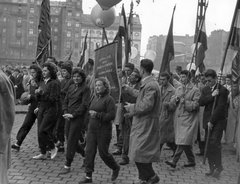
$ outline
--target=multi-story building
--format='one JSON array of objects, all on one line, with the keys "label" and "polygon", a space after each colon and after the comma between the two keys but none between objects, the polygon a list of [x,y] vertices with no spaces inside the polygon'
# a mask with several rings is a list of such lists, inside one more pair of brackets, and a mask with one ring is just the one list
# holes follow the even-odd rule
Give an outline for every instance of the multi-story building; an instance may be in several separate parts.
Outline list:
[{"label": "multi-story building", "polygon": [[[208,48],[205,54],[204,65],[205,63],[206,68],[212,68],[216,70],[217,71],[219,71],[223,56],[223,55],[225,51],[227,38],[229,33],[223,30],[216,30],[210,33],[212,34],[207,38],[207,42]],[[176,65],[182,66],[184,70],[185,69],[187,64],[191,62],[192,58],[192,52],[191,47],[193,44],[194,40],[194,36],[184,35],[186,36],[174,36],[174,44],[175,56],[174,60],[170,62],[170,64],[171,72],[175,72],[174,70]],[[154,50],[156,53],[156,58],[154,63],[155,65],[155,69],[159,71],[162,60],[164,50],[165,46],[166,36],[161,35],[159,36],[154,36],[150,37],[148,42],[147,49],[148,50]],[[224,71],[225,73],[229,72],[229,70],[231,63],[231,55],[226,55],[229,57],[227,57]]]},{"label": "multi-story building", "polygon": [[[38,34],[38,28],[40,9],[42,0],[0,0],[0,62],[4,63],[9,62],[31,64],[31,62],[35,60]],[[76,64],[79,60],[86,31],[89,31],[88,38],[88,48],[87,50],[88,56],[94,58],[94,50],[98,42],[101,46],[102,34],[102,30],[94,25],[91,20],[91,15],[83,14],[82,5],[82,0],[66,0],[66,2],[51,1],[50,7],[51,21],[51,29],[52,33],[51,37],[52,41],[52,55],[58,59],[56,60],[64,60],[69,53],[73,51],[72,59]],[[136,63],[139,61],[141,45],[141,25],[139,17],[136,15],[133,20],[133,40],[132,42],[133,46],[137,48],[139,55],[132,61]],[[119,16],[116,16],[115,21],[106,31],[110,43],[115,36],[119,25]]]}]

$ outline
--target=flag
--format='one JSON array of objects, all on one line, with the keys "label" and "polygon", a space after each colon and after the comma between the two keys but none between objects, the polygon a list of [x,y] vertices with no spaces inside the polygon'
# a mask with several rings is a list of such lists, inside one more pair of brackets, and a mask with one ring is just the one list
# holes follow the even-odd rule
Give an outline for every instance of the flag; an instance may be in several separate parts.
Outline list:
[{"label": "flag", "polygon": [[131,1],[130,8],[130,14],[129,14],[127,26],[125,34],[125,59],[126,57],[125,62],[128,63],[129,61],[129,57],[131,53],[131,49],[132,33],[132,27],[133,11],[133,1]]},{"label": "flag", "polygon": [[[196,54],[195,56],[195,60],[196,70],[199,70],[200,73],[203,73],[205,70],[205,66],[203,60],[204,62],[205,55],[205,51],[208,49],[207,44],[207,38],[205,25],[205,21],[203,18],[202,27],[201,31],[199,28],[198,28],[196,34],[195,33],[194,43],[197,44]],[[198,40],[197,37],[198,33],[197,32],[199,32]]]},{"label": "flag", "polygon": [[73,51],[70,51],[64,59],[64,61],[70,61],[73,53]]},{"label": "flag", "polygon": [[[170,73],[170,61],[174,59],[174,49],[173,32],[173,22],[174,14],[176,6],[174,6],[173,12],[170,25],[167,37],[166,39],[164,51],[161,65],[160,69],[160,73],[164,71],[166,71]],[[160,80],[160,76],[159,74],[159,78]]]},{"label": "flag", "polygon": [[117,41],[118,42],[117,53],[117,66],[118,68],[122,68],[122,38],[123,36],[125,41],[125,34],[127,30],[126,29],[126,18],[124,6],[123,4],[122,7],[120,18],[119,21],[119,26],[117,34],[114,39],[113,41]]},{"label": "flag", "polygon": [[36,58],[36,62],[41,65],[41,64],[45,62],[46,57],[50,55],[48,54],[52,52],[50,51],[49,50],[51,37],[50,16],[50,1],[48,0],[43,0],[41,6],[39,23],[38,28],[39,33],[38,36],[38,40]]},{"label": "flag", "polygon": [[[235,90],[236,86],[239,86],[240,70],[240,0],[237,1],[237,2],[235,11],[230,32],[229,35],[229,43],[227,46],[227,48],[233,51],[232,68],[231,67],[232,73],[232,98],[233,100],[236,94],[234,88]],[[238,87],[237,88],[238,90]]]},{"label": "flag", "polygon": [[85,52],[87,48],[87,41],[88,31],[85,36],[85,37],[82,49],[81,53],[80,60],[77,66],[82,68],[85,61]]}]

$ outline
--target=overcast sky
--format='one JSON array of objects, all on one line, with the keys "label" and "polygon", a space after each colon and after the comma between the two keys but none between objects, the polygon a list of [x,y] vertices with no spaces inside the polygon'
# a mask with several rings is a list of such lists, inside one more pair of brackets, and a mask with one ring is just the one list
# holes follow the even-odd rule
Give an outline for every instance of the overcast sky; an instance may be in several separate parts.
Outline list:
[{"label": "overcast sky", "polygon": [[[175,12],[173,28],[174,35],[186,35],[184,34],[194,35],[196,19],[196,15],[197,7],[198,0],[153,0],[141,0],[139,5],[135,4],[135,0],[133,0],[134,4],[134,12],[140,15],[140,20],[142,24],[142,38],[141,53],[144,54],[146,50],[147,41],[150,36],[155,35],[166,35],[168,31],[170,23],[172,13],[174,5],[176,4],[176,8]],[[209,3],[206,15],[206,29],[207,35],[210,35],[213,30],[222,29],[229,31],[236,3],[237,0],[209,0]],[[97,4],[96,0],[83,0],[83,10],[85,14],[90,14],[93,6]],[[125,10],[128,15],[130,7],[131,0],[122,0],[116,7],[116,14],[120,13],[121,9],[122,3],[124,3]]]}]

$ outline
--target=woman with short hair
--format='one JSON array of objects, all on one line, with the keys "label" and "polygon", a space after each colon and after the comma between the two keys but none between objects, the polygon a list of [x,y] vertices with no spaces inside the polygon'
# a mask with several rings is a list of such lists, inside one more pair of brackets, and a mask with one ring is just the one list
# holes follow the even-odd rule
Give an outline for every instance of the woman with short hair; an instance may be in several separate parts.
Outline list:
[{"label": "woman with short hair", "polygon": [[98,147],[99,154],[101,158],[107,166],[113,170],[111,178],[112,181],[117,178],[120,170],[120,167],[113,157],[109,152],[109,146],[111,141],[112,135],[112,121],[115,117],[115,103],[114,99],[110,96],[109,92],[110,88],[109,83],[107,79],[102,77],[95,80],[95,89],[96,95],[93,99],[90,105],[89,110],[90,117],[89,120],[87,135],[86,140],[86,147],[85,166],[85,170],[86,176],[78,183],[92,183],[92,174],[94,171],[94,162],[96,154]]}]

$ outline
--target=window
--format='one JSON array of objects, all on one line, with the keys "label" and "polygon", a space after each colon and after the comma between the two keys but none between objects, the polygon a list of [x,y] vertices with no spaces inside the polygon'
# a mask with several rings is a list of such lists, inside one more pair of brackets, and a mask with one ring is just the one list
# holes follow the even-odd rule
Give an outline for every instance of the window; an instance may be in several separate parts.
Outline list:
[{"label": "window", "polygon": [[54,29],[54,32],[58,32],[58,28],[56,26]]},{"label": "window", "polygon": [[71,37],[71,31],[67,31],[67,37]]},{"label": "window", "polygon": [[55,44],[54,46],[54,50],[57,50],[57,46]]},{"label": "window", "polygon": [[21,41],[19,39],[17,42],[17,45],[20,45],[21,43]]},{"label": "window", "polygon": [[71,47],[71,43],[69,42],[67,42],[66,47],[69,48]]},{"label": "window", "polygon": [[57,36],[54,36],[54,41],[57,41],[58,40]]},{"label": "window", "polygon": [[29,29],[29,34],[32,35],[33,35],[33,29]]},{"label": "window", "polygon": [[31,20],[29,22],[31,25],[35,23],[33,22],[35,21]]},{"label": "window", "polygon": [[55,18],[55,22],[58,23],[58,18]]},{"label": "window", "polygon": [[6,28],[3,28],[2,32],[5,33],[6,33]]},{"label": "window", "polygon": [[7,43],[6,42],[6,38],[3,38],[2,41],[3,44]]},{"label": "window", "polygon": [[34,3],[34,0],[29,1],[32,3]]},{"label": "window", "polygon": [[17,23],[19,23],[19,25],[22,21],[22,19],[20,18],[18,18]]},{"label": "window", "polygon": [[67,24],[68,27],[71,27],[72,25],[71,21],[68,21]]},{"label": "window", "polygon": [[80,27],[80,23],[78,22],[76,22],[75,27]]},{"label": "window", "polygon": [[76,17],[79,17],[80,15],[80,13],[78,12],[76,12]]},{"label": "window", "polygon": [[19,27],[17,30],[17,35],[21,35],[21,29]]},{"label": "window", "polygon": [[78,43],[76,41],[75,46],[76,50],[78,47]]},{"label": "window", "polygon": [[5,16],[3,19],[3,22],[6,22],[7,20],[7,18]]},{"label": "window", "polygon": [[30,13],[34,13],[34,8],[30,8]]},{"label": "window", "polygon": [[75,38],[79,38],[79,33],[75,33]]},{"label": "window", "polygon": [[33,42],[31,41],[29,41],[29,46],[32,46],[33,44]]},{"label": "window", "polygon": [[67,15],[70,16],[72,16],[72,12],[73,11],[69,10]]}]

